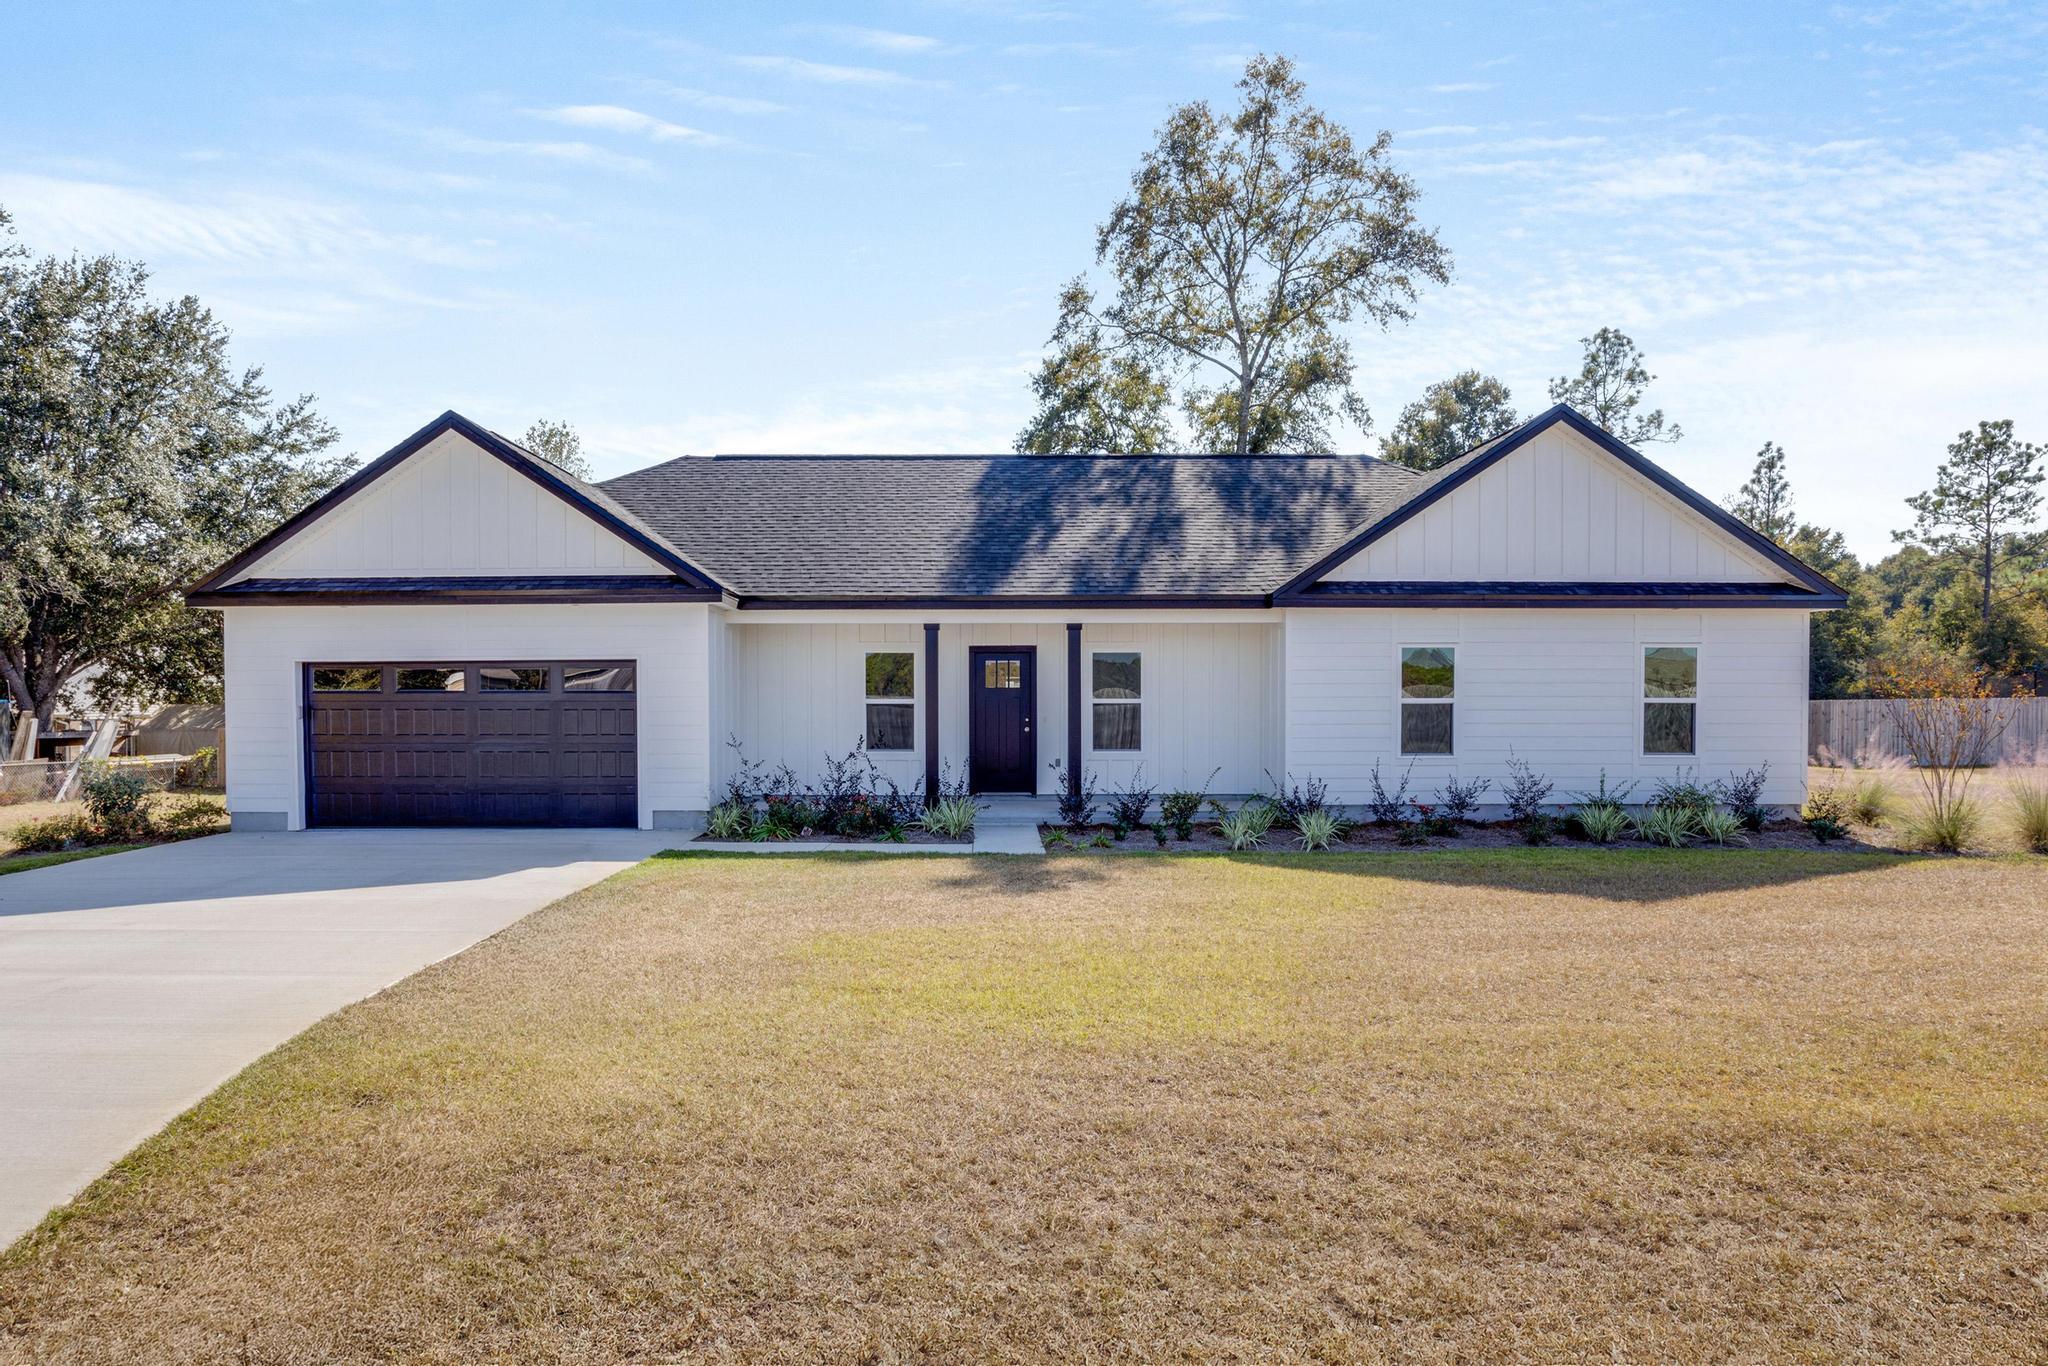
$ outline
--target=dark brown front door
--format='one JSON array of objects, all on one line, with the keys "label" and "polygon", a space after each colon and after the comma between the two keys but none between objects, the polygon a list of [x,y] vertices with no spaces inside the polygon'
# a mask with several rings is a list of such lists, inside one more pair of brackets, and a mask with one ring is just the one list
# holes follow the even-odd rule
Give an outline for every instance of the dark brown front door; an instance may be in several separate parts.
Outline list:
[{"label": "dark brown front door", "polygon": [[1032,647],[973,647],[969,656],[970,776],[973,791],[993,793],[1034,793],[1036,772],[1035,651]]},{"label": "dark brown front door", "polygon": [[635,668],[629,662],[559,662],[320,665],[307,668],[308,825],[632,826],[637,823]]}]

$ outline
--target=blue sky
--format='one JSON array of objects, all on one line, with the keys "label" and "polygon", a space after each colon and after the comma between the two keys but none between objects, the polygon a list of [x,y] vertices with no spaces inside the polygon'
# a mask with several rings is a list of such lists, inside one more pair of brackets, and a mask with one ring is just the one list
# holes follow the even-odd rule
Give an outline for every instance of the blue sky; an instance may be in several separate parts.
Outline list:
[{"label": "blue sky", "polygon": [[1878,556],[1955,432],[1983,418],[2014,417],[2023,435],[2048,442],[2048,11],[2036,3],[1360,5],[1169,0],[1097,8],[1061,0],[911,0],[883,5],[42,5],[15,9],[0,108],[0,199],[36,250],[116,252],[148,260],[164,290],[199,293],[281,392],[314,391],[353,451],[373,455],[447,407],[515,434],[539,414],[573,421],[605,475],[685,452],[1005,450],[1030,407],[1025,381],[1052,322],[1057,285],[1089,264],[1093,234],[1169,106],[1198,97],[1226,104],[1247,53],[1295,56],[1313,99],[1363,137],[1387,128],[1458,265],[1453,286],[1426,295],[1412,324],[1355,336],[1362,388],[1381,432],[1424,384],[1470,365],[1501,375],[1527,413],[1600,324],[1629,330],[1661,377],[1652,394],[1688,435],[1651,453],[1712,497],[1730,493],[1766,438],[1787,446],[1802,515],[1841,527],[1864,556]]}]

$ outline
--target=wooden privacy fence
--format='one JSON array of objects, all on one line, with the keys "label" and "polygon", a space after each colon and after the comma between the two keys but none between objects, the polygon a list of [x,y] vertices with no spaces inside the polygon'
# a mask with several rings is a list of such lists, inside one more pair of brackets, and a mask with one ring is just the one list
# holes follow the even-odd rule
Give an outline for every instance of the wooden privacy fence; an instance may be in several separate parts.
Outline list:
[{"label": "wooden privacy fence", "polygon": [[[1848,699],[1809,702],[1809,762],[1816,765],[1861,767],[1915,760],[1882,700]],[[1976,759],[1981,764],[2048,765],[2048,697],[2017,700],[2000,699],[1988,704],[2006,714],[2009,720],[2002,736]]]}]

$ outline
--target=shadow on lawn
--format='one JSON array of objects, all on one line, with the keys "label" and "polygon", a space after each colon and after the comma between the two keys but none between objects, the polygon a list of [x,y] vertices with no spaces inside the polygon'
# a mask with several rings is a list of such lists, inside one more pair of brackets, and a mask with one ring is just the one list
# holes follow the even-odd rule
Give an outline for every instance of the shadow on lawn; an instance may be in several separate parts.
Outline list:
[{"label": "shadow on lawn", "polygon": [[1718,893],[1804,884],[1910,866],[1927,860],[1891,854],[1853,854],[1817,851],[1526,849],[1441,849],[1411,853],[1343,852],[1324,854],[1189,852],[1140,852],[1094,855],[1055,855],[1044,858],[946,860],[939,872],[944,886],[964,894],[1023,895],[1091,883],[1106,884],[1162,864],[1219,861],[1272,871],[1283,877],[1330,881],[1327,895],[1342,897],[1344,883],[1391,880],[1653,904]]}]

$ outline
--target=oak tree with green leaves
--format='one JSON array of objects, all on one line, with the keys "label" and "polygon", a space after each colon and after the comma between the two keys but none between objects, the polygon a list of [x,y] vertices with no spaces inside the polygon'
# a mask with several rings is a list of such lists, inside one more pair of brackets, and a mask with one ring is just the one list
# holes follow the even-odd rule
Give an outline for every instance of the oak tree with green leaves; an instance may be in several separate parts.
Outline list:
[{"label": "oak tree with green leaves", "polygon": [[1419,470],[1431,470],[1477,446],[1514,428],[1519,420],[1511,402],[1510,392],[1502,382],[1473,369],[1427,386],[1421,399],[1405,406],[1391,433],[1381,443],[1382,458]]},{"label": "oak tree with green leaves", "polygon": [[1906,500],[1917,516],[1913,528],[1894,533],[1894,539],[1967,564],[1976,588],[1981,622],[1989,628],[1994,618],[1994,594],[2001,571],[2013,563],[2042,501],[2042,447],[2016,439],[2012,420],[1981,421],[1975,431],[1963,431],[1948,448],[1948,459],[1937,468],[1934,488]]},{"label": "oak tree with green leaves", "polygon": [[35,258],[10,241],[0,251],[0,546],[0,679],[14,704],[46,726],[65,687],[96,664],[95,691],[107,698],[207,700],[218,695],[220,628],[217,616],[184,607],[180,589],[337,483],[352,463],[324,456],[336,433],[314,410],[311,396],[274,402],[257,369],[236,370],[229,364],[227,331],[194,299],[152,300],[143,266],[109,257]]},{"label": "oak tree with green leaves", "polygon": [[1163,443],[1164,393],[1175,396],[1198,448],[1254,453],[1329,449],[1339,415],[1366,429],[1370,417],[1351,385],[1354,361],[1343,328],[1358,318],[1386,327],[1407,319],[1423,287],[1450,279],[1450,253],[1417,217],[1418,187],[1392,165],[1388,132],[1361,148],[1344,128],[1305,101],[1305,87],[1286,57],[1257,56],[1245,67],[1237,109],[1222,116],[1201,100],[1173,109],[1096,238],[1096,264],[1107,272],[1102,300],[1083,276],[1064,288],[1052,357],[1034,385],[1042,407],[1017,440],[1021,450],[1096,449],[1109,438]]},{"label": "oak tree with green leaves", "polygon": [[578,479],[589,479],[592,472],[587,460],[581,453],[580,436],[568,422],[541,418],[531,423],[520,441],[526,449]]},{"label": "oak tree with green leaves", "polygon": [[1674,423],[1668,423],[1661,409],[1639,412],[1649,385],[1656,379],[1644,366],[1642,354],[1634,341],[1619,329],[1603,327],[1582,341],[1584,352],[1579,373],[1553,379],[1548,390],[1552,401],[1568,403],[1618,439],[1631,445],[1678,441],[1683,431]]}]

